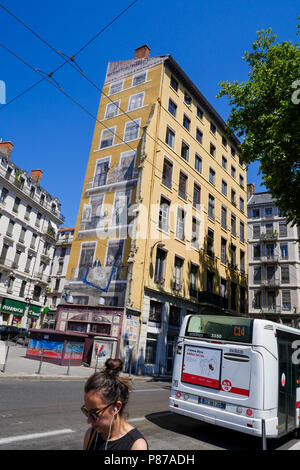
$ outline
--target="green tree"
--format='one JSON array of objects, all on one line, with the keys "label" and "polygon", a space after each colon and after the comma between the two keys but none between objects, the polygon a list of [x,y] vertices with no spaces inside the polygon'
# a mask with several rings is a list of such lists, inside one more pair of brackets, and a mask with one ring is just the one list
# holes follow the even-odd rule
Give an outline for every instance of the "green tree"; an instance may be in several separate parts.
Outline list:
[{"label": "green tree", "polygon": [[[241,160],[247,164],[256,161],[260,162],[259,170],[265,185],[271,194],[280,210],[290,222],[297,223],[300,227],[300,50],[299,45],[287,41],[276,43],[276,37],[270,29],[257,31],[257,39],[252,45],[252,52],[246,52],[243,58],[250,67],[247,81],[239,83],[235,82],[221,81],[218,97],[227,96],[231,106],[231,112],[227,123],[229,135],[232,131],[241,139]],[[300,31],[300,21],[298,25],[298,36]]]}]

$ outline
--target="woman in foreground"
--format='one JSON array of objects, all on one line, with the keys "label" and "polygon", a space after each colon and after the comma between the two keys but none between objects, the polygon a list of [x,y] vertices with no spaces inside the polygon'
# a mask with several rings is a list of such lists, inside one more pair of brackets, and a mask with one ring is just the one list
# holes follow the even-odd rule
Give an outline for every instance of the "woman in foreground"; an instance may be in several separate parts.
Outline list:
[{"label": "woman in foreground", "polygon": [[87,381],[85,385],[85,404],[81,409],[88,419],[87,421],[91,426],[85,434],[83,450],[148,450],[147,442],[141,433],[127,422],[125,418],[125,408],[129,398],[130,386],[130,382],[127,378],[122,378],[118,375],[122,369],[122,362],[119,360],[108,359],[105,364],[105,368],[103,371],[93,374]]}]

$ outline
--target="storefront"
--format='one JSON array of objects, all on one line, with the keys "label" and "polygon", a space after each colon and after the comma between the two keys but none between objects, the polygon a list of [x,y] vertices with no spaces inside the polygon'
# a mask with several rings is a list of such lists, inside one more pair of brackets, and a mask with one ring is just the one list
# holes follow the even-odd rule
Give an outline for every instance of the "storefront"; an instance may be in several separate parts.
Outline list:
[{"label": "storefront", "polygon": [[3,298],[0,309],[0,324],[9,325],[20,327],[35,328],[39,326],[39,321],[41,312],[41,308],[40,306],[28,304],[24,302],[20,302],[13,299],[7,298]]}]

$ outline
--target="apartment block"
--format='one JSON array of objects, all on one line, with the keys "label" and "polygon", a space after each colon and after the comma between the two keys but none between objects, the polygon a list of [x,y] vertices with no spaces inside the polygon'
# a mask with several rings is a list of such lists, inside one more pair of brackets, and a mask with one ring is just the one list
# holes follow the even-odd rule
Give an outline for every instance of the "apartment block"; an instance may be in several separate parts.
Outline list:
[{"label": "apartment block", "polygon": [[249,185],[248,216],[249,270],[249,315],[258,318],[265,318],[291,326],[300,327],[300,257],[299,230],[297,226],[287,222],[280,212],[271,196],[268,192],[256,193],[253,185]]},{"label": "apartment block", "polygon": [[14,164],[10,157],[14,145],[10,142],[0,142],[0,324],[14,325],[24,327],[40,327],[44,320],[44,304],[46,296],[46,291],[49,281],[51,262],[55,248],[57,229],[65,221],[60,209],[60,201],[41,186],[42,170],[33,170],[29,174]]},{"label": "apartment block", "polygon": [[[157,373],[172,370],[173,353],[182,319],[187,313],[217,313],[229,315],[247,314],[247,194],[246,167],[240,163],[239,140],[234,136],[226,136],[226,124],[171,55],[150,57],[147,45],[136,49],[134,59],[109,63],[99,107],[77,220],[67,276],[68,286],[76,297],[88,297],[88,305],[125,306],[127,320],[124,324],[121,353],[132,351],[132,365],[137,372]],[[98,263],[102,266],[116,266],[108,291],[98,291],[84,282],[86,272]]]},{"label": "apartment block", "polygon": [[[47,300],[46,304],[49,310],[47,314],[47,320],[42,327],[55,328],[57,309],[58,305],[63,302],[67,292],[64,289],[66,281],[66,276],[74,233],[74,227],[58,228],[56,243],[52,261],[51,263],[50,280],[47,290]],[[80,303],[84,304],[87,299],[84,298],[80,299],[74,299],[74,303]]]}]

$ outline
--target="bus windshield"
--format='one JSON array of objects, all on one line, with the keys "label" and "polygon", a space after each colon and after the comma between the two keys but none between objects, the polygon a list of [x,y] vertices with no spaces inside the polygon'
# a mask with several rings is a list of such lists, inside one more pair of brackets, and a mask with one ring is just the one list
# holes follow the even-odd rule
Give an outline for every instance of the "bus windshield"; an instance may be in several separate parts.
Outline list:
[{"label": "bus windshield", "polygon": [[185,336],[201,338],[225,340],[235,342],[252,343],[253,320],[248,318],[207,315],[192,315],[189,320],[186,327]]}]

